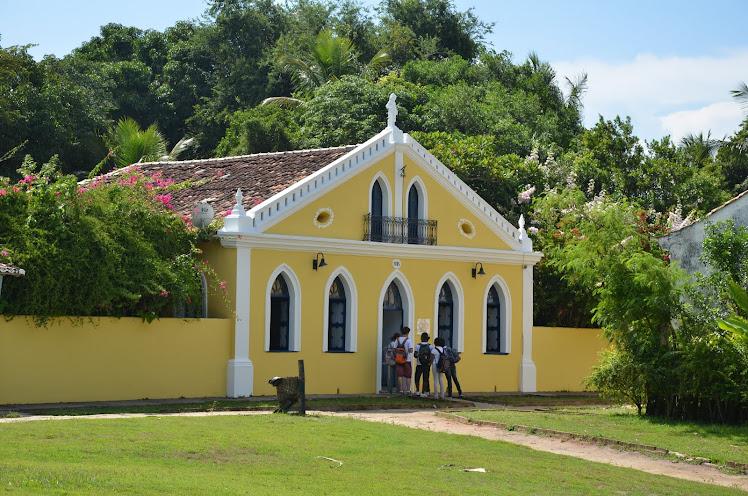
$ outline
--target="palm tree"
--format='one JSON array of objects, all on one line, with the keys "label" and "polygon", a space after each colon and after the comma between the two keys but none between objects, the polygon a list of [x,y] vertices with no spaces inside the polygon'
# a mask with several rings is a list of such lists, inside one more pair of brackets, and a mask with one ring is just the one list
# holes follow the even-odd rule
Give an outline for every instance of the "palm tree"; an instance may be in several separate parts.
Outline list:
[{"label": "palm tree", "polygon": [[689,152],[693,159],[695,164],[700,167],[704,166],[707,160],[713,158],[724,142],[721,140],[711,138],[710,130],[705,137],[702,132],[697,135],[689,134],[683,137],[680,142],[681,147],[685,148]]},{"label": "palm tree", "polygon": [[154,123],[143,131],[134,119],[127,117],[119,120],[116,125],[110,129],[108,135],[103,137],[103,142],[109,151],[106,157],[99,162],[89,174],[89,179],[100,173],[107,162],[112,158],[117,167],[125,167],[139,162],[162,161],[175,161],[181,153],[194,144],[194,138],[183,138],[167,153],[167,142]]},{"label": "palm tree", "polygon": [[[342,36],[336,36],[329,28],[319,32],[308,52],[299,57],[284,54],[279,57],[278,64],[281,70],[291,73],[293,82],[297,91],[303,94],[310,94],[317,88],[331,81],[336,81],[345,75],[366,73],[376,71],[390,61],[389,55],[382,49],[362,68],[356,58],[355,46],[351,40]],[[262,101],[262,105],[274,104],[284,106],[300,105],[305,102],[301,99],[290,97],[271,97]]]}]

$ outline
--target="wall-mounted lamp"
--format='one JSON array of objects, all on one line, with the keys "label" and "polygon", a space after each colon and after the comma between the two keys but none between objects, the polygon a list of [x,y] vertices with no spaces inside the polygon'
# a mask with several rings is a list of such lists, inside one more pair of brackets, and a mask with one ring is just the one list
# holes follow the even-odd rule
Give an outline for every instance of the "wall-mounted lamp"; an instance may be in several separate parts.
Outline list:
[{"label": "wall-mounted lamp", "polygon": [[318,252],[313,262],[313,270],[318,270],[318,268],[321,268],[326,266],[327,265],[324,258],[324,255],[320,252],[319,254]]},{"label": "wall-mounted lamp", "polygon": [[407,165],[408,164],[404,165],[403,166],[400,170],[400,173],[401,177],[405,177],[406,175],[405,168],[406,170]]},{"label": "wall-mounted lamp", "polygon": [[[484,271],[482,263],[479,262],[475,264],[474,268],[472,268],[472,277],[477,279],[477,275],[482,275],[480,276],[486,275],[485,271]],[[477,270],[478,266],[480,266],[480,270]]]}]

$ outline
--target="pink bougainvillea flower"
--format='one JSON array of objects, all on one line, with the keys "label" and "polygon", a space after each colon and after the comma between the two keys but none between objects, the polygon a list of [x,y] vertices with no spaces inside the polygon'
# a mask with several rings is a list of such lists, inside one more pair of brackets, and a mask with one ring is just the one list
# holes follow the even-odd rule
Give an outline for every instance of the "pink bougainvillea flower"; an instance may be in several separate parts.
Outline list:
[{"label": "pink bougainvillea flower", "polygon": [[4,190],[0,190],[0,196],[3,195],[7,194],[6,193],[6,191]]},{"label": "pink bougainvillea flower", "polygon": [[0,252],[0,256],[1,255],[5,257],[7,257],[9,254],[9,252],[5,250],[1,250]]}]

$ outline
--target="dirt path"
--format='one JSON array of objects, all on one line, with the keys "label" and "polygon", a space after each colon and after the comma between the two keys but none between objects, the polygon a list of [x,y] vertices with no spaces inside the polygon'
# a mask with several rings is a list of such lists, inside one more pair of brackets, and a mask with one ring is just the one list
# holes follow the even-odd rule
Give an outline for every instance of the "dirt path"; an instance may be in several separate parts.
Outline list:
[{"label": "dirt path", "polygon": [[571,456],[591,461],[611,464],[615,466],[632,468],[653,474],[669,476],[687,480],[707,483],[741,489],[748,492],[748,476],[726,474],[713,467],[673,461],[653,457],[634,451],[626,451],[584,442],[532,435],[500,429],[461,423],[455,420],[439,417],[429,411],[413,411],[390,410],[386,411],[342,412],[315,412],[322,414],[354,418],[369,421],[394,424],[408,427],[447,433],[478,436],[490,440],[500,440],[529,447],[536,450]]},{"label": "dirt path", "polygon": [[[476,436],[491,440],[499,440],[521,445],[541,451],[571,456],[591,461],[611,464],[615,466],[631,468],[654,474],[734,488],[748,492],[748,476],[726,474],[715,468],[707,465],[698,465],[657,458],[634,451],[626,451],[585,442],[532,435],[507,430],[461,423],[455,420],[435,416],[435,411],[417,410],[379,410],[377,411],[331,412],[316,411],[307,413],[353,418],[367,421],[386,423],[438,432]],[[115,414],[80,416],[35,416],[0,419],[0,423],[22,422],[46,420],[124,418],[177,415],[188,416],[247,415],[267,414],[270,412],[192,412],[190,413],[158,414]]]}]

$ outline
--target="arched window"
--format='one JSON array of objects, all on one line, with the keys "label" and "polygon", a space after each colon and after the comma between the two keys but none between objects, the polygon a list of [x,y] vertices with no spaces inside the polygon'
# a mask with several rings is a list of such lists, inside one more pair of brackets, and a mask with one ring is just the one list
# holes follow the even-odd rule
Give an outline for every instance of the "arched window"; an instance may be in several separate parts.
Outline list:
[{"label": "arched window", "polygon": [[328,324],[328,351],[347,351],[346,344],[346,293],[340,277],[336,277],[330,287],[328,298],[329,299]]},{"label": "arched window", "polygon": [[384,224],[383,213],[383,192],[379,181],[375,181],[372,187],[371,194],[371,207],[370,240],[379,242],[383,241],[383,228]]},{"label": "arched window", "polygon": [[498,293],[495,286],[490,287],[486,301],[486,353],[502,353],[501,344],[501,305]]},{"label": "arched window", "polygon": [[419,212],[420,208],[419,193],[414,183],[410,188],[408,195],[408,211],[407,215],[408,223],[408,244],[419,244],[420,240],[419,231],[419,218],[420,220]]},{"label": "arched window", "polygon": [[402,302],[400,292],[394,281],[389,286],[385,295],[383,303],[383,310],[394,310],[403,311]]},{"label": "arched window", "polygon": [[269,351],[290,351],[290,298],[288,286],[282,274],[279,274],[276,278],[271,289],[270,300],[270,334]]},{"label": "arched window", "polygon": [[454,305],[452,293],[448,283],[444,282],[439,294],[438,309],[438,336],[444,339],[448,347],[457,348],[457,341],[454,335]]}]

